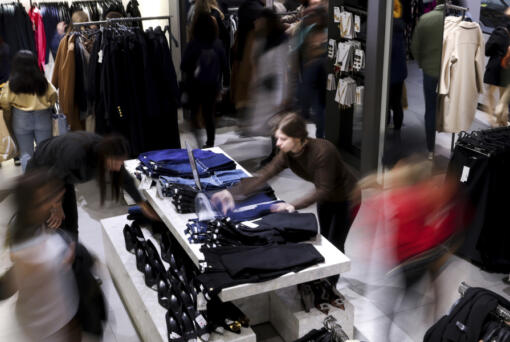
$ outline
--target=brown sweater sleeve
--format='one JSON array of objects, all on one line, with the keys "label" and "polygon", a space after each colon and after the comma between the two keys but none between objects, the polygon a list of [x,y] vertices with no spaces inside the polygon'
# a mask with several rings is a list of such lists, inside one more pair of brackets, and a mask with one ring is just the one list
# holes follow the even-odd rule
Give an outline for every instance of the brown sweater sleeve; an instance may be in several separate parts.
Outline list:
[{"label": "brown sweater sleeve", "polygon": [[273,159],[272,161],[254,175],[254,177],[243,179],[240,183],[233,187],[229,189],[235,200],[240,200],[256,191],[264,186],[267,181],[288,167],[287,163],[286,158],[283,152],[279,152]]},{"label": "brown sweater sleeve", "polygon": [[310,156],[309,168],[315,168],[314,173],[313,182],[315,186],[315,190],[296,201],[292,203],[296,210],[305,208],[317,202],[327,201],[329,197],[330,192],[335,189],[337,173],[340,172],[337,168],[334,158],[328,154],[326,149],[321,149],[317,155]]}]

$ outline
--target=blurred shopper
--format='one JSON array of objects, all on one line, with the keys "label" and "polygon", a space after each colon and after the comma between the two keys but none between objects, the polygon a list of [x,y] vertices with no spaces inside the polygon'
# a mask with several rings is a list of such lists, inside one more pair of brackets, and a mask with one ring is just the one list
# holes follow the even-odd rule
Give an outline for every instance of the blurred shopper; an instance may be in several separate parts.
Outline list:
[{"label": "blurred shopper", "polygon": [[316,138],[324,138],[325,134],[324,129],[325,118],[326,100],[327,72],[327,50],[326,46],[327,42],[327,32],[325,27],[318,25],[311,29],[306,38],[304,46],[305,46],[305,62],[303,66],[302,97],[302,113],[303,117],[309,117],[308,111],[310,107],[313,113],[313,117],[316,125]]},{"label": "blurred shopper", "polygon": [[225,50],[230,47],[229,44],[230,40],[228,31],[224,21],[225,20],[225,16],[218,4],[217,0],[196,0],[191,6],[188,12],[187,21],[187,26],[188,40],[191,40],[193,35],[192,30],[194,26],[195,22],[197,18],[199,13],[204,13],[208,14],[214,18],[218,27],[218,37],[223,44]]},{"label": "blurred shopper", "polygon": [[219,192],[212,196],[212,201],[217,205],[221,205],[223,211],[226,212],[234,207],[235,200],[240,199],[261,188],[269,180],[287,168],[289,168],[299,176],[315,185],[315,190],[292,203],[278,203],[271,209],[275,212],[291,212],[317,204],[317,210],[322,234],[343,252],[346,238],[357,211],[361,196],[357,188],[355,178],[345,165],[336,147],[328,140],[309,138],[304,121],[300,115],[292,113],[284,116],[278,125],[275,133],[276,144],[280,151],[269,164],[261,170],[252,178],[244,180],[238,185],[230,189]]},{"label": "blurred shopper", "polygon": [[65,236],[45,227],[46,220],[61,201],[65,191],[63,183],[47,171],[39,171],[29,172],[19,178],[14,190],[14,199],[16,207],[16,215],[9,227],[7,241],[13,266],[2,279],[1,299],[11,296],[17,289],[18,295],[15,311],[19,323],[26,335],[33,341],[72,342],[81,340],[81,329],[76,317],[78,312],[79,302],[76,280],[71,267],[74,257],[74,244]]},{"label": "blurred shopper", "polygon": [[37,57],[30,51],[26,50],[20,50],[13,58],[11,73],[7,85],[3,87],[0,97],[0,106],[9,113],[12,109],[12,118],[7,122],[11,121],[12,128],[19,150],[22,168],[24,172],[28,162],[34,153],[34,142],[38,145],[52,136],[52,129],[51,110],[57,100],[57,93],[55,87],[47,81],[44,74],[38,67]]},{"label": "blurred shopper", "polygon": [[260,15],[264,7],[265,1],[261,0],[245,0],[238,9],[238,28],[234,44],[232,48],[232,63],[231,86],[231,97],[237,111],[242,118],[244,116],[250,94],[250,85],[254,68],[253,61],[253,54],[252,52],[255,35],[254,31],[255,25],[255,21]]},{"label": "blurred shopper", "polygon": [[201,117],[205,123],[207,138],[204,147],[210,147],[214,146],[215,136],[215,105],[222,86],[222,77],[227,77],[228,73],[228,66],[225,52],[221,42],[218,40],[218,27],[213,17],[206,13],[202,12],[197,14],[195,22],[192,31],[192,39],[186,47],[183,56],[181,64],[185,86],[189,96],[189,101],[191,109],[192,122],[196,130],[200,127],[199,122]]},{"label": "blurred shopper", "polygon": [[[386,281],[394,286],[394,280],[399,279],[402,284],[402,289],[393,300],[394,306],[390,315],[392,322],[395,315],[403,310],[404,305],[410,307],[409,301],[414,301],[414,307],[421,298],[411,297],[412,290],[425,276],[430,275],[430,282],[433,286],[441,268],[460,244],[461,228],[465,226],[465,212],[464,202],[457,192],[457,181],[446,178],[442,175],[431,177],[432,162],[411,158],[399,162],[385,177],[386,189],[363,202],[366,214],[360,223],[377,228],[376,240],[368,244],[370,250],[376,253],[378,259],[386,262],[385,268],[389,270]],[[439,292],[433,287],[435,304],[439,303]],[[390,327],[388,327],[387,336],[389,342]],[[367,182],[362,182],[364,188]]]},{"label": "blurred shopper", "polygon": [[[404,82],[407,77],[407,71],[406,48],[404,33],[405,31],[405,25],[402,19],[402,6],[399,0],[395,0],[394,3],[393,18],[393,34],[392,43],[390,79],[390,91],[389,108],[392,113],[393,111],[393,126],[398,135],[402,126],[404,115],[402,100],[402,95]],[[388,112],[387,124],[390,124],[391,120],[391,114]]]},{"label": "blurred shopper", "polygon": [[269,136],[272,130],[271,121],[273,117],[284,109],[284,102],[286,98],[287,88],[286,84],[287,75],[288,53],[288,38],[278,15],[273,11],[269,9],[264,9],[261,13],[259,18],[255,22],[255,39],[253,47],[253,52],[255,69],[250,86],[250,98],[248,107],[247,116],[243,130],[246,135],[256,135]]},{"label": "blurred shopper", "polygon": [[100,194],[101,204],[105,202],[107,187],[107,177],[111,183],[112,197],[119,200],[122,187],[142,209],[143,213],[151,219],[157,220],[158,216],[149,205],[145,202],[137,189],[133,179],[125,169],[123,163],[129,156],[129,144],[123,137],[116,135],[102,137],[91,132],[81,132],[71,132],[61,136],[51,138],[39,145],[28,166],[28,170],[44,167],[55,171],[59,179],[64,182],[65,192],[61,205],[57,206],[52,212],[47,222],[48,227],[52,229],[60,228],[66,231],[76,240],[78,239],[78,213],[74,185],[97,179]]},{"label": "blurred shopper", "polygon": [[[506,126],[507,120],[503,112],[498,116],[495,111],[495,104],[503,95],[505,88],[509,85],[510,77],[510,71],[503,62],[505,55],[510,54],[508,51],[510,44],[510,19],[506,17],[506,24],[495,28],[485,46],[485,54],[489,59],[485,70],[484,81],[488,86],[488,106],[487,111],[491,118],[493,126]],[[499,96],[495,98],[495,97],[498,92]]]}]

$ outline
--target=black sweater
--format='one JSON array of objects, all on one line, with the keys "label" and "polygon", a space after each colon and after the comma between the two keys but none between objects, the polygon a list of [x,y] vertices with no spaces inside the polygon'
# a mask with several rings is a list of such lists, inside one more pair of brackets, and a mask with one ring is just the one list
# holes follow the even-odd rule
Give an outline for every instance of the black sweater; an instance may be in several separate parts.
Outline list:
[{"label": "black sweater", "polygon": [[[43,167],[47,168],[55,172],[58,177],[67,184],[77,184],[86,182],[95,178],[98,172],[97,167],[97,145],[103,138],[97,134],[82,131],[78,132],[71,132],[61,136],[50,138],[39,145],[28,165],[28,170]],[[137,204],[142,201],[142,197],[137,189],[133,179],[123,166],[121,170],[123,181],[123,187]]]}]

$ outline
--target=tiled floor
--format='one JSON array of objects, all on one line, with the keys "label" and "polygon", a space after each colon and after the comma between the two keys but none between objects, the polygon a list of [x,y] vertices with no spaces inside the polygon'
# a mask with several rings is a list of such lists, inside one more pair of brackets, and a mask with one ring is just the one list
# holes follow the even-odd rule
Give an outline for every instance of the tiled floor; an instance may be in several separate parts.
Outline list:
[{"label": "tiled floor", "polygon": [[[369,261],[370,248],[366,242],[367,227],[362,224],[365,209],[362,208],[348,238],[346,254],[352,259],[351,271],[343,275],[339,283],[339,288],[355,306],[355,337],[364,341],[421,341],[426,330],[434,322],[433,311],[443,314],[458,297],[457,289],[460,282],[465,281],[472,286],[484,287],[506,296],[510,295],[510,288],[501,282],[503,275],[486,273],[463,260],[453,256],[434,283],[439,289],[440,298],[436,300],[425,282],[411,293],[412,300],[404,304],[396,315],[389,339],[386,334],[391,322],[389,316],[402,287],[397,283],[388,283],[377,271],[377,266]],[[80,239],[97,257],[99,261],[97,271],[103,281],[102,288],[108,301],[109,320],[107,324],[103,341],[110,342],[133,342],[140,340],[112,282],[104,263],[104,255],[100,219],[126,213],[126,206],[118,203],[107,202],[104,208],[100,208],[96,184],[91,182],[78,187]],[[236,159],[251,171],[255,170],[261,157],[266,156],[270,150],[269,139],[242,139],[229,128],[223,128],[218,130],[217,143]],[[299,179],[289,171],[284,171],[270,183],[283,200],[292,200],[313,189],[312,185]],[[0,303],[0,341],[24,341],[14,318],[13,312],[15,297]],[[6,162],[0,170],[0,189],[7,187],[10,180],[20,172],[19,168],[13,166],[12,162]],[[8,199],[0,203],[0,238],[4,235],[6,225],[12,214]],[[423,126],[422,114],[406,112],[404,132],[414,127],[417,131]],[[261,341],[281,341],[272,328],[267,326],[260,326],[255,329]],[[419,96],[419,79],[408,83],[408,95]],[[0,248],[0,273],[9,265],[8,253]],[[449,139],[440,135],[438,141],[447,156],[449,149]],[[195,142],[191,134],[183,134],[183,139]],[[478,116],[483,123],[483,115],[479,112]],[[420,107],[419,98],[415,104]],[[312,206],[309,211],[316,211]],[[439,305],[434,308],[435,301]]]}]

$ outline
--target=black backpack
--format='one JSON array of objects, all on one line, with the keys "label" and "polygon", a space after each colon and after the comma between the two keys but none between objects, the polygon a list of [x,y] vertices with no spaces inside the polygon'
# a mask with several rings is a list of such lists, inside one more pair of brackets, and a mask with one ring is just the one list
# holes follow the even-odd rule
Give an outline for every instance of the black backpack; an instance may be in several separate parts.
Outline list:
[{"label": "black backpack", "polygon": [[203,49],[197,61],[197,65],[194,72],[194,78],[197,83],[202,86],[219,86],[221,81],[221,70],[220,59],[217,53],[212,47],[208,49]]}]

